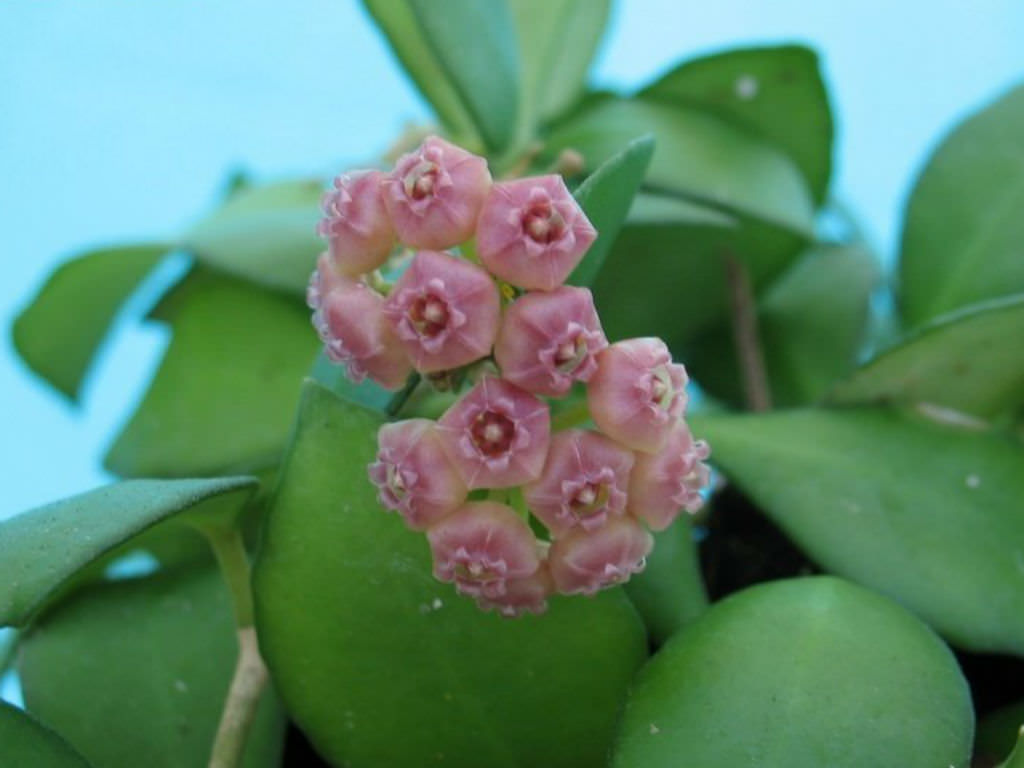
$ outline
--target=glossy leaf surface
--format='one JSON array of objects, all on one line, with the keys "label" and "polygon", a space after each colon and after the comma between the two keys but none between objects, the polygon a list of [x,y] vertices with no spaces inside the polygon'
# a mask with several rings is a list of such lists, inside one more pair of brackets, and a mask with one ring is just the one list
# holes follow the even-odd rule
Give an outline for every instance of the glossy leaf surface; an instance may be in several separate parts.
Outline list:
[{"label": "glossy leaf surface", "polygon": [[546,616],[508,620],[480,612],[473,602],[432,578],[426,540],[379,507],[365,470],[375,453],[378,416],[340,400],[316,384],[308,384],[301,409],[298,429],[269,518],[256,575],[257,623],[261,647],[290,713],[323,755],[336,764],[420,768],[426,761],[446,766],[592,766],[604,761],[617,713],[633,673],[645,657],[645,636],[637,615],[621,590],[605,593],[595,599],[557,599]]},{"label": "glossy leaf surface", "polygon": [[901,308],[906,325],[913,327],[952,310],[974,302],[1024,291],[1024,156],[1024,86],[1019,86],[954,129],[930,158],[913,189],[906,213],[900,255]]},{"label": "glossy leaf surface", "polygon": [[824,202],[830,177],[833,130],[832,115],[816,52],[798,44],[730,50],[683,62],[640,92],[640,97],[662,100],[699,107],[756,133],[779,147],[789,155],[803,173],[817,203]]},{"label": "glossy leaf surface", "polygon": [[122,305],[169,249],[164,244],[115,247],[89,252],[65,262],[52,273],[32,301],[15,320],[12,329],[12,337],[16,350],[28,366],[71,400],[77,400],[88,368]]},{"label": "glossy leaf surface", "polygon": [[[854,247],[833,248],[821,246],[812,250],[766,288],[758,302],[757,315],[761,345],[773,406],[786,407],[814,402],[821,398],[835,381],[852,370],[865,341],[870,297],[879,280],[879,265],[867,250]],[[685,360],[690,372],[709,394],[735,405],[743,404],[744,396],[731,324],[727,320],[688,347]]]},{"label": "glossy leaf surface", "polygon": [[654,151],[654,140],[647,136],[633,140],[619,153],[604,163],[577,188],[574,195],[598,233],[598,237],[588,250],[583,259],[568,278],[567,283],[572,285],[589,286],[593,284],[625,221],[642,182]]},{"label": "glossy leaf surface", "polygon": [[1024,569],[1020,568],[1024,544],[1024,523],[1019,504],[1024,495],[1024,448],[997,435],[950,428],[894,412],[871,408],[839,411],[810,410],[760,415],[692,415],[693,429],[712,445],[712,459],[807,555],[829,570],[887,594],[911,609],[956,645],[972,650],[1024,654]]},{"label": "glossy leaf surface", "polygon": [[160,522],[181,512],[217,502],[223,495],[236,496],[239,505],[256,484],[255,478],[231,477],[196,480],[135,480],[115,484],[34,509],[0,523],[0,571],[5,575],[0,584],[0,625],[25,625],[36,609],[66,581],[87,565]]},{"label": "glossy leaf surface", "polygon": [[314,358],[319,341],[309,323],[309,311],[297,301],[209,271],[196,270],[158,306],[156,317],[172,326],[174,337],[147,393],[105,458],[105,467],[122,476],[193,476],[265,469],[278,461],[289,431],[302,380]]},{"label": "glossy leaf surface", "polygon": [[829,576],[766,583],[742,591],[713,606],[699,621],[673,638],[638,676],[625,712],[613,765],[617,768],[675,768],[679,766],[785,768],[860,768],[876,766],[968,768],[974,722],[969,689],[950,650],[921,622],[893,602],[850,583]]},{"label": "glossy leaf surface", "polygon": [[[216,570],[207,569],[112,583],[86,591],[48,615],[22,641],[18,663],[27,709],[51,724],[97,768],[144,766],[151,768],[177,768],[206,765],[234,667],[237,651],[229,595]],[[244,768],[278,766],[285,719],[270,689],[264,694],[247,742]]]},{"label": "glossy leaf surface", "polygon": [[926,403],[984,418],[996,416],[1024,402],[1024,294],[967,307],[931,322],[895,346],[882,352],[833,389],[829,399],[841,404],[887,402],[904,405]]},{"label": "glossy leaf surface", "polygon": [[0,700],[0,764],[18,768],[89,768],[85,760],[54,732],[40,724],[23,711]]},{"label": "glossy leaf surface", "polygon": [[194,253],[200,261],[214,268],[268,287],[303,295],[314,267],[318,253],[324,249],[324,243],[316,234],[316,224],[320,216],[320,199],[324,185],[318,180],[298,180],[260,186],[244,187],[228,198],[222,206],[200,221],[182,238],[182,247]]}]

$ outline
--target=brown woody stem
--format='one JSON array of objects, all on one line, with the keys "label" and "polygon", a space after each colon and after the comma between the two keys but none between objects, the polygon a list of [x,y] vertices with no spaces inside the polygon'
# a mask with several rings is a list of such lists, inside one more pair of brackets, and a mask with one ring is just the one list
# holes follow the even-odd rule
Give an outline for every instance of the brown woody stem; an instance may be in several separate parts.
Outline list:
[{"label": "brown woody stem", "polygon": [[731,253],[726,253],[724,257],[734,340],[738,362],[743,382],[746,402],[750,411],[766,411],[771,409],[771,395],[766,373],[757,317],[756,303],[749,274],[745,264]]}]

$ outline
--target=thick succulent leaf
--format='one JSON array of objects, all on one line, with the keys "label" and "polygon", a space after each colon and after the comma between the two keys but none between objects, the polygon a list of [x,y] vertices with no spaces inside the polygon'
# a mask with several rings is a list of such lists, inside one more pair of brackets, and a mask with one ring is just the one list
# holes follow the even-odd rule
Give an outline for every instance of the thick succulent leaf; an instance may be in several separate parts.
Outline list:
[{"label": "thick succulent leaf", "polygon": [[684,62],[641,91],[639,96],[701,108],[755,132],[779,147],[791,157],[805,177],[816,203],[821,204],[826,197],[831,170],[833,123],[831,110],[817,55],[813,50],[799,44],[731,50]]},{"label": "thick succulent leaf", "polygon": [[1000,768],[1024,768],[1024,727],[1021,727],[1015,747],[1005,762],[1001,764]]},{"label": "thick succulent leaf", "polygon": [[516,23],[521,71],[520,107],[524,124],[529,126],[560,114],[582,96],[588,70],[607,23],[611,4],[610,0],[508,0]]},{"label": "thick succulent leaf", "polygon": [[1024,405],[1024,294],[968,306],[931,322],[862,366],[832,390],[830,400],[839,404],[886,402],[901,404],[925,403],[985,418],[993,417]]},{"label": "thick succulent leaf", "polygon": [[169,249],[163,244],[144,244],[91,251],[65,262],[52,273],[33,300],[17,317],[12,327],[12,340],[18,353],[29,367],[71,400],[77,400],[88,368],[122,305]]},{"label": "thick succulent leaf", "polygon": [[575,190],[574,195],[598,233],[598,237],[588,250],[584,258],[568,278],[567,282],[572,285],[589,286],[593,284],[624,223],[643,180],[654,150],[654,139],[648,135],[631,141],[624,149],[604,163]]},{"label": "thick succulent leaf", "polygon": [[70,747],[61,737],[36,721],[22,710],[0,701],[0,764],[14,768],[90,768],[85,760]]},{"label": "thick succulent leaf", "polygon": [[912,610],[955,644],[973,650],[1024,654],[1024,517],[1020,513],[1020,501],[1024,496],[1024,450],[1012,441],[992,434],[955,429],[900,413],[878,409],[854,409],[842,411],[807,410],[759,415],[692,415],[695,432],[705,437],[712,447],[712,460],[809,556],[829,570],[887,594]]},{"label": "thick succulent leaf", "polygon": [[683,105],[637,99],[607,99],[577,113],[554,130],[547,143],[551,151],[570,147],[582,153],[587,168],[593,169],[617,153],[625,143],[644,133],[652,133],[657,141],[647,180],[650,185],[664,192],[782,227],[809,238],[813,233],[813,206],[807,185],[796,165],[786,154],[767,141],[708,112]]},{"label": "thick succulent leaf", "polygon": [[256,479],[247,477],[182,480],[142,480],[128,481],[95,490],[29,511],[0,523],[0,572],[5,576],[0,582],[0,625],[24,625],[49,597],[80,570],[126,541],[168,518],[207,503],[215,504],[222,495],[238,496],[237,503],[256,486]]},{"label": "thick succulent leaf", "polygon": [[788,231],[752,220],[743,220],[705,207],[667,198],[641,194],[630,211],[630,223],[623,228],[592,287],[606,333],[613,339],[656,335],[665,339],[678,353],[695,334],[723,320],[728,306],[724,254],[732,254],[746,262],[755,288],[760,288],[779,275],[800,251],[801,239]]},{"label": "thick succulent leaf", "polygon": [[302,380],[314,358],[318,341],[310,326],[308,309],[288,297],[205,270],[196,270],[157,307],[156,317],[172,325],[173,339],[147,393],[105,458],[105,467],[121,476],[192,476],[264,469],[277,463],[287,439]]},{"label": "thick succulent leaf", "polygon": [[316,233],[316,224],[320,215],[319,202],[323,187],[319,180],[299,180],[261,186],[244,187],[228,197],[224,204],[190,229],[182,239],[182,248],[192,252],[203,263],[222,271],[271,288],[303,295],[318,254],[325,246]]},{"label": "thick succulent leaf", "polygon": [[968,768],[974,722],[969,688],[951,652],[924,624],[890,600],[834,577],[816,577],[767,583],[744,590],[713,606],[699,621],[673,638],[641,672],[631,692],[612,765],[616,768],[673,768],[677,766],[785,768],[864,768],[868,766],[899,766],[903,768]]},{"label": "thick succulent leaf", "polygon": [[1024,145],[1024,86],[1019,86],[957,127],[936,150],[915,184],[906,212],[900,256],[900,303],[905,323],[912,327],[967,304],[1024,291]]},{"label": "thick succulent leaf", "polygon": [[[1024,725],[1024,701],[1018,701],[988,713],[979,719],[975,741],[975,760],[981,765],[995,765],[1012,752]],[[1024,768],[1023,759],[1017,768]],[[1024,756],[1018,754],[1018,759]]]},{"label": "thick succulent leaf", "polygon": [[707,608],[708,598],[701,574],[696,542],[690,518],[683,516],[665,530],[655,534],[655,547],[647,559],[647,565],[644,571],[632,577],[624,588],[644,620],[650,637],[655,645],[661,645],[672,635],[698,618]]},{"label": "thick succulent leaf", "polygon": [[[217,571],[211,568],[112,583],[84,592],[51,613],[22,640],[17,667],[28,710],[56,728],[95,768],[203,766],[207,763],[237,655],[230,597]],[[250,768],[279,765],[285,719],[273,691],[266,690],[251,729],[242,766]]]},{"label": "thick succulent leaf", "polygon": [[631,677],[646,655],[642,623],[620,589],[592,599],[555,599],[546,616],[507,620],[479,611],[472,601],[432,578],[427,540],[381,509],[365,471],[375,452],[380,416],[340,400],[317,384],[309,383],[302,402],[297,431],[268,520],[255,578],[259,642],[290,713],[324,756],[336,764],[420,768],[426,760],[448,766],[591,766],[603,763],[617,714]]},{"label": "thick succulent leaf", "polygon": [[[786,407],[814,402],[821,398],[835,381],[852,370],[865,341],[868,324],[870,296],[879,281],[880,271],[875,257],[864,248],[819,246],[810,251],[764,291],[757,304],[758,328],[772,402],[776,407]],[[738,366],[731,324],[727,320],[695,340],[688,348],[685,360],[691,374],[709,394],[734,405],[743,404],[743,380]]]}]

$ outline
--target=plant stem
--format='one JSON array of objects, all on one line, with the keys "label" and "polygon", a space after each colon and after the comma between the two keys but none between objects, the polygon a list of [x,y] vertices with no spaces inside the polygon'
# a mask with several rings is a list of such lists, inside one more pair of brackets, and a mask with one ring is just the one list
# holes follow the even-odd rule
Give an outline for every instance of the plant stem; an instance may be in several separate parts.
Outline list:
[{"label": "plant stem", "polygon": [[259,651],[257,636],[253,623],[254,616],[250,564],[240,529],[236,524],[224,526],[211,524],[200,526],[215,554],[221,571],[231,594],[236,618],[239,653],[233,677],[230,685],[211,753],[209,768],[237,768],[241,763],[248,733],[269,675]]},{"label": "plant stem", "polygon": [[409,399],[421,380],[421,376],[418,372],[414,372],[409,377],[404,387],[393,396],[386,407],[386,412],[388,416],[392,418],[396,416]]},{"label": "plant stem", "polygon": [[765,369],[763,353],[758,326],[756,306],[749,273],[744,263],[731,253],[726,252],[724,257],[734,340],[748,408],[755,412],[771,410],[771,395]]}]

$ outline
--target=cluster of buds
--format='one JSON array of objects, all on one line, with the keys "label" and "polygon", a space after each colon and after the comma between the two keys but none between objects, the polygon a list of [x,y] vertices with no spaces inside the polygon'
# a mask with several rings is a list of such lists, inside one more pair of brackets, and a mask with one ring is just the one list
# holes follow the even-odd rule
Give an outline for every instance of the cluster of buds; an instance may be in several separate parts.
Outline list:
[{"label": "cluster of buds", "polygon": [[[544,611],[550,593],[591,595],[642,570],[653,543],[651,532],[665,529],[682,510],[697,511],[708,477],[706,444],[693,438],[684,420],[687,376],[659,338],[638,338],[608,344],[589,289],[563,285],[598,234],[557,174],[493,183],[485,160],[433,136],[417,149],[401,158],[392,172],[365,171],[340,176],[325,197],[319,232],[329,242],[310,283],[308,300],[327,355],[358,381],[367,376],[389,390],[403,387],[414,370],[430,381],[465,381],[468,388],[436,422],[422,417],[388,423],[379,432],[379,452],[368,470],[383,506],[400,514],[411,530],[425,532],[432,552],[434,576],[505,616]],[[551,400],[579,403],[561,411],[582,414],[573,424],[552,432]],[[389,284],[382,269],[401,273]]]}]

